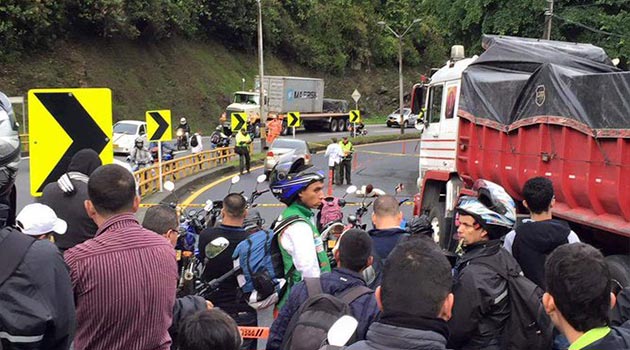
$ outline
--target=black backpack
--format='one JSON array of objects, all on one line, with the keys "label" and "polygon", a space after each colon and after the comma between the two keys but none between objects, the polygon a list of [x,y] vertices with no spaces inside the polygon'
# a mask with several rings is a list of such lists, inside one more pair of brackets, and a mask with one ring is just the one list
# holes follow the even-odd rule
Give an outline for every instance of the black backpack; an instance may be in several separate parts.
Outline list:
[{"label": "black backpack", "polygon": [[[352,315],[350,305],[355,300],[363,295],[373,292],[368,287],[361,285],[353,287],[337,296],[323,293],[320,280],[319,278],[303,278],[308,292],[308,298],[299,308],[290,321],[287,327],[281,349],[284,350],[315,350],[320,349],[327,337],[327,333],[331,326],[343,315]],[[356,340],[355,336],[347,343],[351,344]]]},{"label": "black backpack", "polygon": [[501,268],[492,265],[481,260],[477,260],[472,263],[483,265],[494,271],[507,281],[510,315],[504,328],[502,341],[503,349],[511,350],[530,349],[551,349],[553,341],[553,324],[546,312],[542,303],[543,290],[530,280],[523,275],[521,271],[514,269]]},{"label": "black backpack", "polygon": [[198,146],[198,142],[197,135],[193,135],[190,140],[190,144],[192,147],[196,147]]}]

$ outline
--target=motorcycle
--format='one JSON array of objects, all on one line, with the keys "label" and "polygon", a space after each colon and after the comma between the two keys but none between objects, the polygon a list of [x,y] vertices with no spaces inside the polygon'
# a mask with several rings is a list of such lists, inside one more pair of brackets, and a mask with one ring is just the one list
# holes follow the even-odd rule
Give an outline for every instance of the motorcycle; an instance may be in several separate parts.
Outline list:
[{"label": "motorcycle", "polygon": [[265,221],[257,210],[253,209],[258,205],[255,202],[255,200],[265,193],[269,192],[269,189],[258,191],[258,185],[266,181],[267,177],[263,174],[257,177],[257,182],[255,187],[250,196],[247,200],[248,214],[243,223],[243,228],[249,233],[253,233],[263,229]]},{"label": "motorcycle", "polygon": [[[170,147],[173,147],[162,142],[162,161],[168,161],[174,159],[174,155],[173,154],[174,150]],[[158,143],[156,142],[151,142],[149,148],[150,151],[155,163],[159,159],[158,148]]]},{"label": "motorcycle", "polygon": [[189,135],[185,131],[183,128],[178,128],[176,132],[177,140],[177,150],[187,150],[189,146],[189,140],[188,142]]},{"label": "motorcycle", "polygon": [[152,161],[141,162],[134,160],[132,160],[128,155],[127,159],[126,159],[130,166],[132,170],[132,172],[138,171],[138,170],[149,167],[152,165]]},{"label": "motorcycle", "polygon": [[360,136],[366,136],[368,133],[368,131],[363,123],[358,123],[355,131],[354,129],[354,125],[351,125],[349,129],[350,135],[351,137]]},{"label": "motorcycle", "polygon": [[374,188],[372,184],[368,184],[363,192],[362,196],[362,200],[359,207],[356,210],[354,215],[348,215],[348,229],[353,228],[357,228],[362,230],[366,230],[367,224],[362,223],[362,217],[367,213],[369,208],[373,202],[365,203],[367,197],[373,196],[373,192]]}]

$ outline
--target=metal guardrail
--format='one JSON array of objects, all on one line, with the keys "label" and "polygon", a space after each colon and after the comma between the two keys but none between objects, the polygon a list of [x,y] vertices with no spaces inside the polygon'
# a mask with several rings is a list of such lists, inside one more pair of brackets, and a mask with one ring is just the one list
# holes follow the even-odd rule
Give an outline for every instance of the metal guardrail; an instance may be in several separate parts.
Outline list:
[{"label": "metal guardrail", "polygon": [[[233,146],[229,147],[219,148],[208,150],[198,153],[189,155],[164,162],[162,162],[162,181],[175,181],[221,165],[238,158]],[[154,165],[137,170],[134,174],[138,183],[140,196],[144,197],[149,194],[159,191],[160,187],[159,170],[159,166],[156,162]],[[254,148],[250,146],[250,155]]]}]

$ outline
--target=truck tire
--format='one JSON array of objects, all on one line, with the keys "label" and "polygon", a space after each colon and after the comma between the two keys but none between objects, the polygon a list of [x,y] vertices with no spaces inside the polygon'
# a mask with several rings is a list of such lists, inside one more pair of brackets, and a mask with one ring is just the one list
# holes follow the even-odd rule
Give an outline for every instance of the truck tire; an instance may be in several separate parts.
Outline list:
[{"label": "truck tire", "polygon": [[613,291],[616,295],[622,288],[626,288],[630,287],[630,255],[613,255],[605,257],[605,259],[610,271]]},{"label": "truck tire", "polygon": [[349,119],[345,118],[341,120],[341,122],[343,126],[343,131],[349,131],[351,127],[351,122],[350,124]]},{"label": "truck tire", "polygon": [[329,123],[329,128],[330,132],[337,132],[338,130],[338,120],[333,118],[332,118]]},{"label": "truck tire", "polygon": [[436,202],[431,208],[429,212],[429,221],[433,229],[432,240],[442,248],[446,248],[447,241],[445,231],[446,231],[445,220],[445,202]]},{"label": "truck tire", "polygon": [[281,135],[286,136],[288,134],[289,130],[286,119],[282,121],[282,126]]}]

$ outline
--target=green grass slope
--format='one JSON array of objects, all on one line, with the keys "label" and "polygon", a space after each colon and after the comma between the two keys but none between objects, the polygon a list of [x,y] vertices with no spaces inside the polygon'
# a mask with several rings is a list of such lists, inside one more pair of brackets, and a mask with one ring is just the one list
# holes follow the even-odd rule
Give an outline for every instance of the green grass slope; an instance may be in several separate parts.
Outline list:
[{"label": "green grass slope", "polygon": [[[245,88],[251,89],[258,70],[257,53],[230,50],[215,42],[196,42],[178,38],[174,38],[167,41],[158,43],[142,43],[119,40],[77,40],[70,42],[60,42],[51,50],[17,58],[5,59],[0,65],[0,90],[11,96],[26,96],[29,89],[38,88],[109,87],[113,93],[114,121],[125,119],[144,119],[145,111],[153,109],[171,109],[173,118],[188,117],[194,128],[207,132],[213,129],[221,112],[229,103],[233,91],[241,89],[241,79],[246,78]],[[341,75],[329,75],[315,72],[267,53],[265,57],[265,75],[288,75],[325,78],[325,97],[347,99],[354,106],[351,94],[356,87],[362,95],[358,106],[372,116],[381,116],[390,112],[398,106],[398,80],[397,67],[393,66],[387,69],[351,70]],[[405,71],[405,86],[407,90],[420,76],[421,68]]]}]

